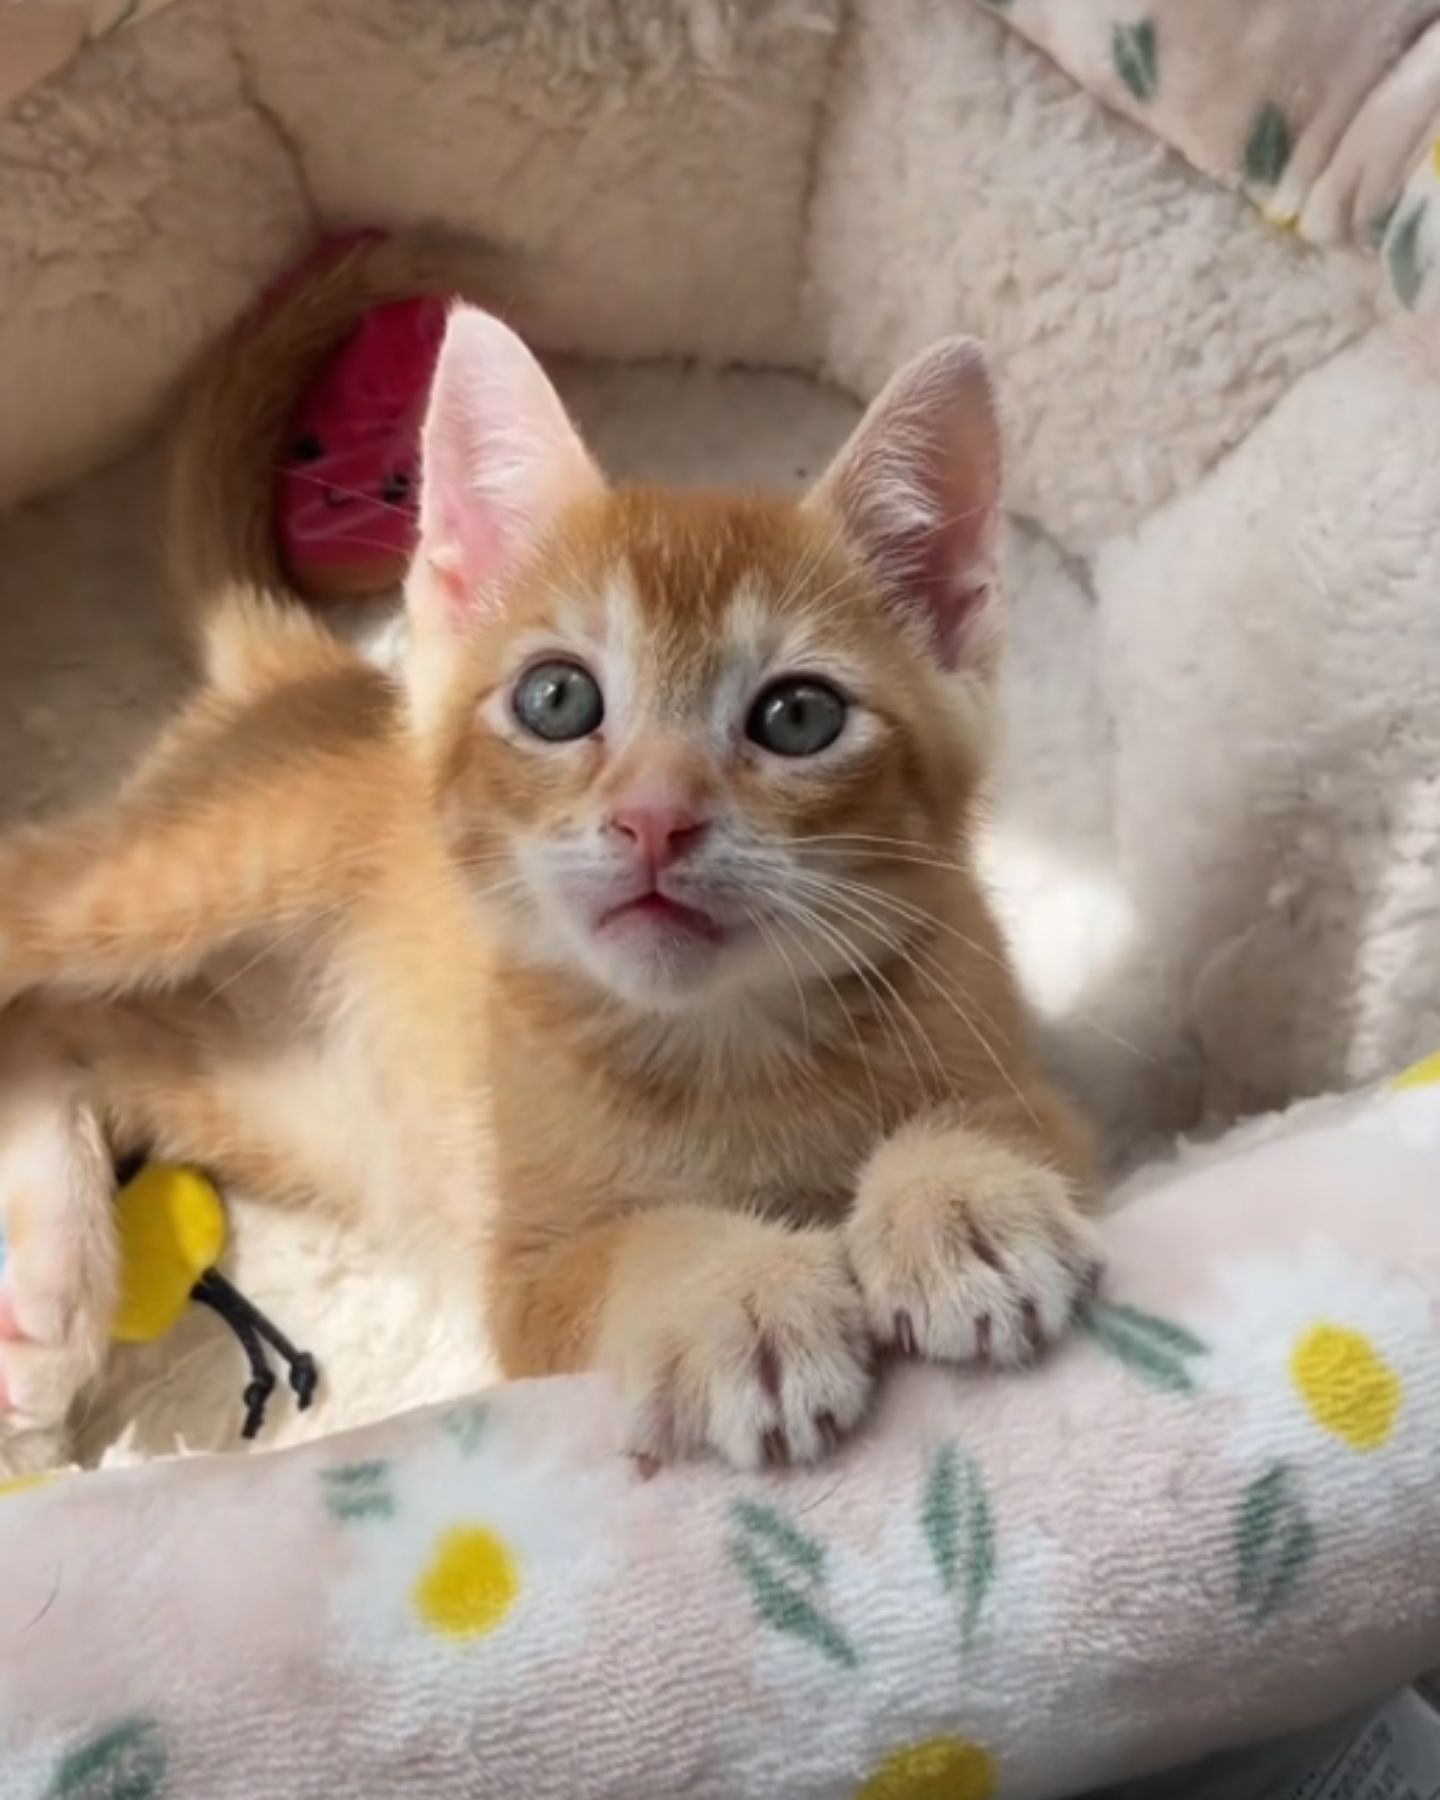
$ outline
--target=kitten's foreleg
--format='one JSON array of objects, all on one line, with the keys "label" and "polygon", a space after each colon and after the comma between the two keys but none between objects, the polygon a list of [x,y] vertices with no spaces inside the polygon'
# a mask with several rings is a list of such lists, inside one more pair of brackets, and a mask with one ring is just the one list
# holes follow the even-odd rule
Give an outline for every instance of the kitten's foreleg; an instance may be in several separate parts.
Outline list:
[{"label": "kitten's foreleg", "polygon": [[714,1452],[740,1467],[814,1459],[859,1422],[873,1381],[863,1311],[838,1232],[826,1230],[797,1231],[768,1221],[701,1207],[666,1206],[614,1218],[557,1246],[501,1248],[494,1272],[494,1319],[501,1360],[510,1375],[597,1366],[610,1370],[620,1386],[625,1449],[658,1460]]},{"label": "kitten's foreleg", "polygon": [[935,1111],[917,1117],[880,1145],[863,1171],[845,1237],[873,1334],[880,1343],[936,1359],[1024,1364],[1062,1333],[1099,1272],[1099,1245],[1086,1213],[1093,1187],[1084,1134],[1062,1103],[1042,1087],[1023,1097]]}]

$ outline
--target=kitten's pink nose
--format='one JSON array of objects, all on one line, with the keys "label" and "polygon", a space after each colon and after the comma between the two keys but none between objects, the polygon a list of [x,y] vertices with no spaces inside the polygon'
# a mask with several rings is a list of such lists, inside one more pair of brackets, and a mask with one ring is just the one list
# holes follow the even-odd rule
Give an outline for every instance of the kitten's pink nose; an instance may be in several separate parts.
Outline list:
[{"label": "kitten's pink nose", "polygon": [[679,860],[697,845],[707,829],[707,822],[688,809],[676,805],[633,803],[618,807],[609,817],[610,828],[633,841],[652,873],[660,871]]}]

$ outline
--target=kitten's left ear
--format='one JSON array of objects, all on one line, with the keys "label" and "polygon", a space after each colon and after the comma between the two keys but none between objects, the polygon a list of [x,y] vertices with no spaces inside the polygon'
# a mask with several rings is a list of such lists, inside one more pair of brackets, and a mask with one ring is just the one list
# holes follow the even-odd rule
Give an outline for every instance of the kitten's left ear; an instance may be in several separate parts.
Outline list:
[{"label": "kitten's left ear", "polygon": [[900,369],[877,397],[808,502],[837,519],[854,549],[871,569],[889,603],[920,626],[945,666],[989,674],[997,638],[994,597],[1001,474],[1001,446],[995,398],[985,355],[974,339],[954,338],[936,343]]},{"label": "kitten's left ear", "polygon": [[564,505],[604,486],[550,380],[531,351],[503,321],[476,307],[460,305],[451,311],[436,368],[423,429],[419,541],[406,590],[411,611],[425,620],[458,630],[494,600],[497,592],[540,541]]}]

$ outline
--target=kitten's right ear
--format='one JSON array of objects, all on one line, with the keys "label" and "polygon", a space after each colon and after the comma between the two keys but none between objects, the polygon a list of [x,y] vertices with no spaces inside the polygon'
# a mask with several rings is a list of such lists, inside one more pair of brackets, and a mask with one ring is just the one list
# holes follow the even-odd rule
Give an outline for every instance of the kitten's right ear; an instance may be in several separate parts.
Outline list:
[{"label": "kitten's right ear", "polygon": [[520,338],[496,317],[474,306],[457,305],[450,315],[437,364],[423,428],[419,542],[407,583],[407,601],[415,617],[460,631],[493,601],[507,578],[522,563],[569,501],[600,490],[604,484],[544,370]]}]

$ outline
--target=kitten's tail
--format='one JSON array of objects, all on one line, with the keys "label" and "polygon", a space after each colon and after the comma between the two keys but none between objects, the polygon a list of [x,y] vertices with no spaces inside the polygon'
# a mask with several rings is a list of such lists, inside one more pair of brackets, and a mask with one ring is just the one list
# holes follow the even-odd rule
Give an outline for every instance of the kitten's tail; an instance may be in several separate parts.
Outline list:
[{"label": "kitten's tail", "polygon": [[171,461],[167,525],[168,565],[174,590],[198,637],[207,674],[221,688],[254,690],[294,666],[294,652],[304,641],[333,640],[298,601],[281,559],[275,516],[276,476],[286,451],[286,433],[298,399],[314,375],[374,306],[405,298],[462,296],[494,303],[500,292],[497,253],[474,242],[437,233],[403,233],[359,238],[327,264],[303,272],[256,317],[247,318],[206,360],[183,403]]}]

